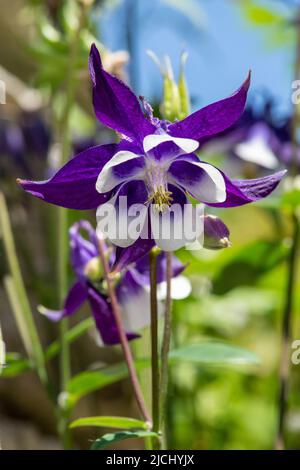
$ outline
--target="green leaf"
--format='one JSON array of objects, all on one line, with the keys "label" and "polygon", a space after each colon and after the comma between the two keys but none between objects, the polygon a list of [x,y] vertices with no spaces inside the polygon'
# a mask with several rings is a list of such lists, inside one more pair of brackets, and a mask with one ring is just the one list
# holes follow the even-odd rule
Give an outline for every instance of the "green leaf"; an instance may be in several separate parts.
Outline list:
[{"label": "green leaf", "polygon": [[16,283],[15,278],[7,274],[4,278],[4,284],[6,291],[8,297],[10,302],[11,307],[19,333],[26,351],[29,357],[33,357],[33,352],[31,336],[30,330],[24,314],[24,310],[23,306],[20,301],[20,296],[17,287]]},{"label": "green leaf", "polygon": [[93,417],[88,417],[82,418],[75,420],[70,424],[70,428],[73,428],[85,426],[108,427],[123,429],[143,429],[148,430],[148,425],[143,421],[131,418],[114,416],[95,416]]},{"label": "green leaf", "polygon": [[260,361],[258,357],[253,353],[247,350],[221,342],[210,341],[186,346],[170,351],[169,358],[170,362],[174,363],[178,361],[183,361],[191,363],[217,365],[224,366],[222,365],[254,364],[258,364]]},{"label": "green leaf", "polygon": [[127,439],[134,438],[159,437],[157,433],[149,431],[121,431],[123,432],[112,433],[106,434],[100,438],[99,438],[91,445],[91,450],[100,450],[105,448],[109,445],[113,443]]},{"label": "green leaf", "polygon": [[121,363],[107,367],[100,370],[96,370],[86,371],[78,374],[72,378],[69,382],[67,386],[67,391],[69,394],[68,400],[72,406],[82,397],[96,390],[98,390],[106,386],[119,381],[127,377],[128,373],[127,367],[125,363]]},{"label": "green leaf", "polygon": [[[84,396],[92,392],[103,388],[109,385],[124,379],[128,376],[128,371],[126,363],[120,363],[98,370],[92,370],[79,373],[70,380],[67,386],[68,398],[68,402],[69,406],[74,406],[77,401]],[[140,359],[135,362],[137,370],[141,370],[145,367],[149,365],[149,359]]]},{"label": "green leaf", "polygon": [[20,356],[18,353],[8,352],[10,353],[7,353],[5,358],[6,362],[3,368],[2,373],[2,377],[13,377],[29,370],[33,367],[32,366],[29,360]]},{"label": "green leaf", "polygon": [[1,375],[3,367],[5,363],[5,344],[3,340],[2,332],[1,327],[1,323],[0,325],[0,375]]},{"label": "green leaf", "polygon": [[243,6],[242,6],[244,13],[246,17],[251,23],[255,25],[266,26],[270,26],[277,25],[282,22],[286,20],[286,18],[278,12],[275,12],[274,9],[275,8],[271,9],[248,2],[243,2]]}]

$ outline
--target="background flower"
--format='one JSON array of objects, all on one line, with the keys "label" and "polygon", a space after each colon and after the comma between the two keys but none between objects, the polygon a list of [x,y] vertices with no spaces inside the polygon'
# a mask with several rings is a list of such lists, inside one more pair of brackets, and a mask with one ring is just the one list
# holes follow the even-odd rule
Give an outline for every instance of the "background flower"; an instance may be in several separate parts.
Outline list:
[{"label": "background flower", "polygon": [[[120,341],[111,307],[106,290],[104,277],[99,254],[98,242],[96,233],[89,222],[82,220],[71,227],[69,232],[71,256],[71,264],[77,279],[70,289],[66,298],[63,309],[58,311],[50,310],[43,307],[39,307],[40,312],[47,316],[51,321],[58,321],[75,313],[85,301],[88,301],[102,342],[106,345],[118,344]],[[148,254],[146,254],[134,263],[128,258],[127,265],[123,264],[124,271],[114,270],[112,274],[115,279],[117,296],[122,310],[122,317],[127,333],[127,337],[130,341],[140,336],[136,333],[131,331],[139,330],[150,324],[150,297],[148,288],[150,281]],[[184,298],[190,294],[189,282],[178,275],[186,268],[173,256],[173,278],[179,276],[179,280],[174,278],[172,290],[175,294],[175,298]],[[162,252],[158,256],[157,279],[158,284],[164,283],[166,278],[166,263],[165,256]],[[106,247],[106,254],[112,267],[116,259],[113,247]],[[86,232],[87,238],[82,235],[81,231]],[[159,311],[162,313],[162,304]]]}]

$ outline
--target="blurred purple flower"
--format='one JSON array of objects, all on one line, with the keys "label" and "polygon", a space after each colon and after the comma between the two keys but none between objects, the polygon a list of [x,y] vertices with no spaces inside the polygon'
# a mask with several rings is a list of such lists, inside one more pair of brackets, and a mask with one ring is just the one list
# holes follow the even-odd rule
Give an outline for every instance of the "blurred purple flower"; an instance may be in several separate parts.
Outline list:
[{"label": "blurred purple flower", "polygon": [[[108,201],[118,207],[120,196],[128,196],[128,206],[139,203],[150,207],[152,202],[159,210],[152,215],[161,221],[162,213],[172,203],[182,206],[188,203],[187,193],[199,201],[213,207],[233,207],[256,201],[269,195],[277,186],[284,174],[279,172],[261,179],[231,181],[225,174],[211,164],[201,161],[194,153],[201,144],[232,126],[240,117],[244,109],[250,82],[250,76],[234,94],[227,98],[212,104],[192,114],[181,121],[172,123],[154,118],[149,111],[145,116],[135,95],[124,83],[104,70],[97,47],[92,45],[89,63],[93,89],[93,100],[96,116],[104,124],[122,135],[121,143],[93,147],[81,153],[72,159],[49,180],[41,182],[18,180],[22,187],[28,192],[50,203],[73,209],[94,209]],[[155,242],[165,250],[173,250],[185,245],[186,239],[174,245],[174,240],[170,240],[169,246],[156,238]],[[136,240],[128,240],[127,246]]]},{"label": "blurred purple flower", "polygon": [[[50,142],[50,132],[43,119],[40,113],[34,112],[30,113],[28,112],[22,114],[18,120],[13,121],[2,119],[0,123],[0,154],[11,158],[16,166],[21,167],[24,172],[28,175],[33,175],[31,157],[33,156],[45,160],[47,156]],[[8,163],[12,163],[10,158]]]},{"label": "blurred purple flower", "polygon": [[[47,316],[51,321],[58,321],[75,313],[85,301],[88,301],[98,330],[103,343],[107,345],[118,344],[120,341],[110,303],[106,294],[105,283],[101,263],[99,256],[97,234],[88,221],[83,220],[74,224],[69,231],[71,255],[71,263],[77,279],[75,283],[70,289],[65,300],[63,309],[58,311],[50,310],[43,307],[39,307],[40,312]],[[141,257],[136,263],[131,262],[136,258],[133,252],[123,264],[124,272],[120,274],[120,267],[116,263],[116,256],[112,248],[107,247],[106,254],[115,276],[117,298],[120,304],[124,325],[127,330],[127,339],[131,340],[140,336],[131,330],[138,330],[150,324],[150,299],[147,287],[150,283],[148,256]],[[166,276],[166,261],[165,256],[162,252],[158,255],[157,274],[158,285],[164,283]],[[173,256],[172,270],[175,278],[186,268]],[[89,238],[82,237],[81,231],[85,232]]]},{"label": "blurred purple flower", "polygon": [[[227,153],[246,162],[252,163],[266,169],[279,169],[283,167],[289,167],[292,163],[295,153],[291,141],[291,118],[287,117],[279,121],[275,119],[274,104],[273,100],[267,99],[264,103],[262,108],[257,110],[252,107],[247,108],[238,125],[222,133],[213,141],[204,146],[203,150],[208,153],[218,152]],[[296,154],[298,171],[300,169],[300,150],[296,149]]]}]

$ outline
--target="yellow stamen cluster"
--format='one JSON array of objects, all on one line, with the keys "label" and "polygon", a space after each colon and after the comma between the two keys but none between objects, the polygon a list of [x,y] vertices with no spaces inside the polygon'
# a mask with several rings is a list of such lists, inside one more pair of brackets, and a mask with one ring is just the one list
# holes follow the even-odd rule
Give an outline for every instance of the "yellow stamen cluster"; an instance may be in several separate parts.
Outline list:
[{"label": "yellow stamen cluster", "polygon": [[170,206],[173,200],[172,196],[172,192],[168,191],[167,178],[167,167],[164,165],[157,162],[152,163],[148,164],[147,173],[146,172],[147,177],[146,182],[149,196],[146,203],[150,203],[154,205],[155,209],[159,212],[165,212]]},{"label": "yellow stamen cluster", "polygon": [[150,195],[147,201],[147,203],[153,203],[155,207],[155,209],[159,212],[164,212],[168,209],[171,204],[173,199],[172,196],[172,192],[168,191],[165,187],[157,187]]}]

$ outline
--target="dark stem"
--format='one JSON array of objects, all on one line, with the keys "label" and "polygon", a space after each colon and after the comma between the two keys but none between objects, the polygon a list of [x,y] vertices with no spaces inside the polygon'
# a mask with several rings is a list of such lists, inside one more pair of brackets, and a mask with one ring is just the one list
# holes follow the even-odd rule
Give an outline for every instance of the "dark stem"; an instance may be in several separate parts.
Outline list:
[{"label": "dark stem", "polygon": [[[150,291],[151,313],[151,357],[152,379],[152,409],[153,431],[158,433],[160,424],[160,416],[159,389],[160,377],[158,353],[158,315],[157,292],[157,252],[155,248],[150,253]],[[154,441],[154,448],[159,449],[159,443],[156,438]]]},{"label": "dark stem", "polygon": [[128,369],[136,400],[141,414],[144,420],[150,425],[152,424],[151,419],[148,413],[138,379],[133,358],[126,334],[122,321],[120,309],[110,273],[108,262],[105,255],[105,250],[103,240],[99,238],[99,252],[104,271],[104,276],[106,281],[112,309],[119,335],[125,359]]},{"label": "dark stem", "polygon": [[162,345],[161,354],[161,382],[160,386],[161,408],[161,422],[160,426],[163,428],[166,415],[166,407],[168,387],[168,356],[170,347],[171,335],[171,320],[172,304],[171,291],[172,269],[172,253],[168,252],[166,255],[166,276],[167,288],[165,305],[164,328]]},{"label": "dark stem", "polygon": [[293,214],[292,218],[293,222],[293,232],[292,243],[288,263],[288,273],[284,311],[282,327],[282,345],[279,376],[280,386],[278,404],[278,427],[276,441],[276,450],[284,450],[284,427],[287,404],[288,387],[290,352],[291,321],[292,317],[293,303],[297,256],[298,252],[298,242],[300,229],[299,220],[296,214]]},{"label": "dark stem", "polygon": [[[292,316],[295,278],[297,259],[299,231],[299,220],[295,211],[293,209],[292,218],[293,230],[292,243],[288,263],[288,274],[287,278],[285,302],[282,326],[282,344],[280,364],[279,379],[278,417],[278,426],[275,447],[279,450],[284,449],[284,428],[287,405],[289,370],[289,354]],[[297,134],[299,123],[299,105],[294,102],[294,110],[291,125],[291,139],[293,158],[290,171],[293,177],[298,174],[297,156],[298,138]],[[300,75],[300,10],[299,8],[296,20],[297,35],[295,69],[295,80],[299,79]]]}]

